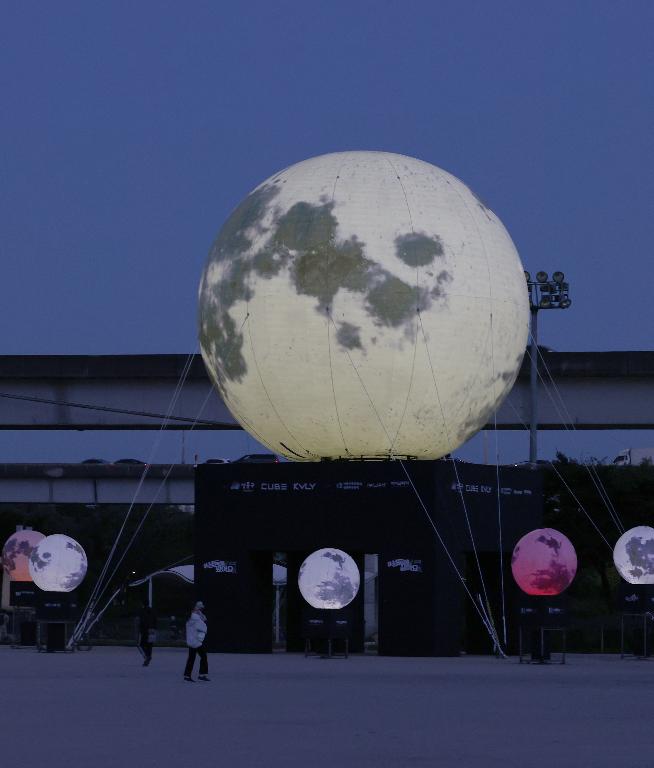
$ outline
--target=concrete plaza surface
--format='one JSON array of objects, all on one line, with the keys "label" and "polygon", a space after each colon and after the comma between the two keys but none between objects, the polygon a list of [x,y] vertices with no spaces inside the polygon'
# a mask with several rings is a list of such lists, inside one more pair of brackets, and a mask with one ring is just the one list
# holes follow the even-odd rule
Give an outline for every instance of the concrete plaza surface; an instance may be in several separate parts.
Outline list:
[{"label": "concrete plaza surface", "polygon": [[423,766],[538,768],[654,766],[653,662],[623,661],[614,656],[569,656],[566,666],[535,666],[483,657],[405,659],[365,656],[328,660],[292,654],[254,655],[209,655],[212,683],[183,683],[184,650],[155,648],[153,665],[143,669],[137,649],[103,648],[72,654],[49,654],[1,647],[0,652],[5,753],[14,767],[123,768],[265,767]]}]

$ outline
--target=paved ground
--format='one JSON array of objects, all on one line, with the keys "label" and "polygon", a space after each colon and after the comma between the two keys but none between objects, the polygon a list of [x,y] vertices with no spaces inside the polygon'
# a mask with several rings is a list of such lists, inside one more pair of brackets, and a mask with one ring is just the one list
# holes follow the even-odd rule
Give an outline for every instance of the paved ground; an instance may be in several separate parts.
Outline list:
[{"label": "paved ground", "polygon": [[48,654],[2,647],[1,652],[3,763],[19,768],[114,768],[199,768],[363,766],[413,766],[547,768],[629,768],[654,766],[653,688],[654,662],[623,661],[611,656],[570,656],[567,666],[529,666],[490,658],[412,659],[369,657],[327,660],[282,654],[266,656],[210,655],[211,684],[182,682],[185,652],[175,649],[156,649],[153,664],[144,669],[136,649],[104,648],[73,654]]}]

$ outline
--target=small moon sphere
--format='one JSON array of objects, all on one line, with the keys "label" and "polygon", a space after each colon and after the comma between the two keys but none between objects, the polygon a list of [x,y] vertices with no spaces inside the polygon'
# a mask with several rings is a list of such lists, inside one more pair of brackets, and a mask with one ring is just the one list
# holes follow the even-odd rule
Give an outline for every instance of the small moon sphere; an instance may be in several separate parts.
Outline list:
[{"label": "small moon sphere", "polygon": [[274,174],[253,190],[228,217],[211,248],[199,287],[199,340],[205,367],[227,406],[240,425],[273,452],[295,461],[403,457],[434,460],[454,450],[483,427],[514,385],[525,352],[529,322],[529,303],[523,268],[515,246],[498,216],[457,177],[422,160],[385,152],[349,151],[314,157]]},{"label": "small moon sphere", "polygon": [[79,543],[70,537],[62,534],[53,534],[42,539],[32,552],[29,561],[29,570],[35,584],[44,591],[61,592],[69,592],[75,589],[83,580],[87,571],[87,559],[85,551]]},{"label": "small moon sphere", "polygon": [[613,557],[615,566],[622,578],[631,584],[654,584],[654,528],[647,526],[638,526],[627,531],[619,538],[614,548]]},{"label": "small moon sphere", "polygon": [[511,565],[513,577],[522,591],[530,595],[557,595],[563,592],[573,581],[577,568],[577,558],[575,550],[569,539],[563,533],[551,528],[543,528],[529,532],[519,540],[513,551]]},{"label": "small moon sphere", "polygon": [[32,581],[29,566],[29,559],[33,550],[41,540],[45,538],[44,534],[34,530],[21,530],[11,535],[5,543],[2,552],[2,564],[11,581]]},{"label": "small moon sphere", "polygon": [[348,605],[357,595],[360,585],[360,573],[356,563],[351,556],[341,550],[333,548],[324,548],[310,554],[301,565],[298,577],[298,585],[303,598],[313,607],[319,609],[339,609]]}]

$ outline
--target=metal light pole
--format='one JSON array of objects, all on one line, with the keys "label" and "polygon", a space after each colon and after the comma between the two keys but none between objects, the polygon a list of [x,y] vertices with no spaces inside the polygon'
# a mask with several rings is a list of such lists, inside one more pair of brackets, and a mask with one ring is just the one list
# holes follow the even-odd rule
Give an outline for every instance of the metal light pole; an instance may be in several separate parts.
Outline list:
[{"label": "metal light pole", "polygon": [[538,378],[538,352],[537,333],[538,307],[530,305],[530,335],[531,339],[530,348],[530,427],[529,454],[529,459],[530,463],[535,464],[537,460],[537,446],[538,424],[537,402]]},{"label": "metal light pole", "polygon": [[532,280],[529,273],[525,271],[530,307],[530,334],[531,338],[530,349],[531,360],[530,369],[530,434],[529,461],[534,466],[537,461],[538,401],[538,311],[542,309],[567,309],[572,305],[569,296],[569,283],[565,282],[564,273],[559,271],[553,273],[551,281],[546,272],[540,271],[536,275],[536,279]]}]

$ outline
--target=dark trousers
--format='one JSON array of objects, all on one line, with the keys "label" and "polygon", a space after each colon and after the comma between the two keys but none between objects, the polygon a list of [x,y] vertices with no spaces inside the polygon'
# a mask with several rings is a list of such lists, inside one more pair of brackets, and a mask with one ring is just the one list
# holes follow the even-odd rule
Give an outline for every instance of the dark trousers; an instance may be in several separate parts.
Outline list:
[{"label": "dark trousers", "polygon": [[196,656],[198,654],[200,658],[199,675],[208,675],[208,665],[207,652],[204,644],[197,648],[193,648],[189,647],[188,652],[188,656],[186,666],[184,672],[184,676],[191,676]]},{"label": "dark trousers", "polygon": [[138,646],[145,660],[151,660],[152,654],[153,644],[147,641],[147,635],[145,636],[141,636],[139,642]]}]

